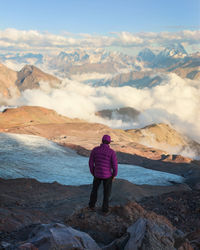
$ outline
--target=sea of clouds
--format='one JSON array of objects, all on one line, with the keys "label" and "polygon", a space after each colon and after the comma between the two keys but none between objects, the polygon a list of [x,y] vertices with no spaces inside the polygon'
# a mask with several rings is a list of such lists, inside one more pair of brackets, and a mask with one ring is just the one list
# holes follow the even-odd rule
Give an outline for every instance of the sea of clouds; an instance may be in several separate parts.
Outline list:
[{"label": "sea of clouds", "polygon": [[[25,90],[20,97],[9,100],[8,105],[20,106],[22,105],[41,106],[52,109],[63,115],[73,118],[78,118],[86,120],[90,122],[99,122],[107,125],[113,128],[131,129],[132,128],[140,128],[153,123],[165,123],[170,124],[181,133],[200,143],[200,85],[199,81],[181,78],[173,73],[162,76],[163,80],[161,84],[152,88],[139,89],[127,86],[121,87],[102,86],[98,87],[94,87],[88,84],[82,83],[77,80],[64,79],[58,88],[52,88],[45,82],[40,82],[40,89]],[[141,112],[136,120],[124,121],[119,117],[116,116],[110,120],[99,117],[95,115],[96,111],[104,109],[115,109],[122,107],[132,107]],[[191,152],[184,154],[190,156]]]}]

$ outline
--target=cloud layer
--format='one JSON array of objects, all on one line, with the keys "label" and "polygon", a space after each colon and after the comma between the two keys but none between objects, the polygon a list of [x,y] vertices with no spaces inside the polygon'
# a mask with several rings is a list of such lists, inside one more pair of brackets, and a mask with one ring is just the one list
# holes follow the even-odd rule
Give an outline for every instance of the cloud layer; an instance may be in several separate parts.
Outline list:
[{"label": "cloud layer", "polygon": [[0,49],[3,50],[37,50],[47,51],[52,50],[60,50],[79,47],[88,48],[96,48],[100,47],[102,48],[115,46],[116,47],[144,47],[159,46],[163,47],[167,44],[177,43],[181,43],[185,46],[192,46],[198,48],[200,37],[200,31],[198,30],[190,31],[192,30],[184,30],[176,32],[164,32],[156,33],[152,32],[140,33],[120,32],[118,33],[114,32],[107,35],[76,34],[66,33],[59,35],[48,33],[42,33],[38,31],[34,30],[20,30],[9,28],[10,29],[0,30]]},{"label": "cloud layer", "polygon": [[[32,105],[41,106],[55,110],[59,113],[73,118],[77,117],[92,122],[101,122],[115,128],[139,128],[154,123],[159,123],[161,122],[170,124],[181,132],[200,142],[200,86],[198,81],[183,79],[174,74],[167,74],[161,84],[150,89],[146,88],[142,89],[137,89],[129,86],[113,88],[115,87],[93,87],[79,82],[65,79],[58,89],[51,89],[47,83],[41,83],[41,89],[29,90],[24,91],[21,97],[16,99],[10,100],[10,105]],[[128,122],[116,117],[114,120],[105,120],[96,116],[94,112],[104,109],[114,109],[127,106],[135,108],[141,112],[137,120]]]}]

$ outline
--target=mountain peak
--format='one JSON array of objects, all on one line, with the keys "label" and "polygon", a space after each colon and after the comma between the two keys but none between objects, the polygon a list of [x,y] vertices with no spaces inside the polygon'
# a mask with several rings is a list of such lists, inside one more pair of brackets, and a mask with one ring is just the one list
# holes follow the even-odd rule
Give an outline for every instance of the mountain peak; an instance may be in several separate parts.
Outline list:
[{"label": "mountain peak", "polygon": [[137,57],[138,61],[145,61],[149,62],[153,60],[154,60],[155,56],[155,54],[148,48],[143,49],[141,52],[140,51]]},{"label": "mountain peak", "polygon": [[164,50],[160,52],[158,56],[167,57],[182,58],[188,55],[184,47],[179,43],[175,43],[175,44],[168,45]]},{"label": "mountain peak", "polygon": [[39,85],[40,81],[48,82],[50,85],[53,84],[57,84],[61,81],[59,79],[51,75],[44,72],[35,66],[31,65],[25,65],[18,73],[18,80],[17,78],[16,84],[20,90],[21,91],[28,89],[39,88],[40,84]]},{"label": "mountain peak", "polygon": [[28,64],[24,66],[20,71],[26,72],[24,71],[30,71],[31,72],[35,69],[39,70],[39,68],[37,68],[37,67],[33,65],[28,65]]}]

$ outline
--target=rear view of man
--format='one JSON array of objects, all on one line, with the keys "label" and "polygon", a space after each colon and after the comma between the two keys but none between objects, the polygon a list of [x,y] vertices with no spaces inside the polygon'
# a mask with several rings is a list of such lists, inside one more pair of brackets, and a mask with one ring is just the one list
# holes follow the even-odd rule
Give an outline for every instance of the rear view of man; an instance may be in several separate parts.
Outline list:
[{"label": "rear view of man", "polygon": [[91,174],[94,176],[93,182],[93,186],[90,197],[89,206],[90,210],[95,210],[95,206],[97,199],[98,188],[103,180],[104,195],[103,196],[102,212],[106,215],[109,214],[109,199],[111,192],[113,179],[117,176],[118,168],[117,158],[116,155],[115,151],[110,148],[111,137],[108,135],[104,135],[102,139],[102,144],[99,146],[94,148],[91,152],[89,160],[89,165]]}]

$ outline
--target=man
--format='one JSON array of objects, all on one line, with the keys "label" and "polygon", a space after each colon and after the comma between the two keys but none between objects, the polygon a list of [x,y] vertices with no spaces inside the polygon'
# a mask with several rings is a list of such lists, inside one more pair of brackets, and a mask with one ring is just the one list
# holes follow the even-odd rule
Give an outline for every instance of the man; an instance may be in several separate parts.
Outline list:
[{"label": "man", "polygon": [[93,183],[93,185],[90,197],[89,205],[89,209],[91,210],[95,210],[95,206],[97,199],[98,188],[103,180],[103,189],[104,187],[103,198],[102,211],[104,215],[108,215],[109,213],[109,199],[111,192],[113,179],[117,176],[118,168],[117,158],[116,155],[115,151],[110,148],[111,137],[108,135],[104,135],[102,139],[102,144],[99,146],[94,148],[91,152],[89,160],[89,166],[91,174],[94,176]]}]

